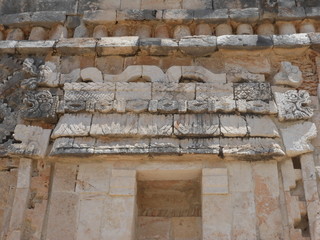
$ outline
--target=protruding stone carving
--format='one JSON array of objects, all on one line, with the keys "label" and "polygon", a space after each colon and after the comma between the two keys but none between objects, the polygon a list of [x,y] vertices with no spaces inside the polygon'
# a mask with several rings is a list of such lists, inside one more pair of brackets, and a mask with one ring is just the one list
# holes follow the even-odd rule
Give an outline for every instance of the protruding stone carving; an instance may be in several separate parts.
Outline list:
[{"label": "protruding stone carving", "polygon": [[22,125],[18,124],[20,125],[17,125],[14,131],[14,136],[15,140],[21,141],[21,143],[11,145],[9,151],[13,153],[13,154],[26,155],[33,155],[43,157],[45,156],[49,142],[51,131],[50,129],[44,129],[40,127]]},{"label": "protruding stone carving", "polygon": [[44,91],[30,91],[26,93],[26,97],[24,100],[25,108],[22,112],[22,118],[26,119],[27,120],[43,120],[51,122],[55,122],[56,120],[56,110],[58,101],[58,97],[56,96],[52,96],[51,92],[47,90],[42,90]]},{"label": "protruding stone carving", "polygon": [[292,125],[286,128],[280,129],[282,133],[283,141],[286,150],[286,154],[290,157],[292,157],[300,155],[309,152],[313,151],[313,147],[310,143],[311,140],[316,137],[317,133],[316,127],[314,123],[308,122],[302,122],[304,123],[300,123]]},{"label": "protruding stone carving", "polygon": [[95,83],[103,82],[103,77],[101,71],[94,67],[87,67],[89,68],[82,69],[80,73],[80,75],[83,81],[86,82],[97,82]]},{"label": "protruding stone carving", "polygon": [[234,96],[236,100],[242,99],[247,100],[258,100],[267,101],[271,100],[271,91],[270,84],[268,83],[236,83],[238,84],[234,84]]},{"label": "protruding stone carving", "polygon": [[13,112],[11,108],[6,105],[8,104],[3,103],[3,100],[0,100],[0,145],[6,142],[7,138],[9,138],[12,134],[17,123],[17,113]]},{"label": "protruding stone carving", "polygon": [[274,83],[278,85],[286,85],[291,86],[296,88],[300,86],[302,84],[303,80],[302,73],[299,68],[299,67],[293,65],[289,62],[281,62],[281,65],[280,72],[275,75],[274,78]]},{"label": "protruding stone carving", "polygon": [[307,119],[311,118],[313,114],[313,110],[309,107],[306,106],[311,103],[310,102],[310,97],[308,92],[304,90],[296,91],[298,90],[289,90],[283,93],[277,92],[274,93],[276,101],[276,103],[278,107],[278,117],[280,121],[292,120],[296,120]]},{"label": "protruding stone carving", "polygon": [[41,83],[46,86],[51,87],[57,87],[59,86],[60,78],[60,74],[55,63],[53,62],[47,62],[43,65],[42,65],[39,67],[40,71],[40,75]]}]

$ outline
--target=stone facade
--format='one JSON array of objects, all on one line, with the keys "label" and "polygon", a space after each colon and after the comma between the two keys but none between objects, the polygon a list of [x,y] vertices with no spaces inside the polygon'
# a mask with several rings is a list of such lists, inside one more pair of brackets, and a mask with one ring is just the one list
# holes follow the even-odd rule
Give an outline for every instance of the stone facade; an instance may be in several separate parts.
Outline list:
[{"label": "stone facade", "polygon": [[0,0],[0,240],[106,240],[214,240],[316,240],[320,239],[320,143],[317,129],[320,125],[319,89],[320,65],[320,6],[317,1],[307,0],[249,1],[193,0],[126,0],[18,1]]}]

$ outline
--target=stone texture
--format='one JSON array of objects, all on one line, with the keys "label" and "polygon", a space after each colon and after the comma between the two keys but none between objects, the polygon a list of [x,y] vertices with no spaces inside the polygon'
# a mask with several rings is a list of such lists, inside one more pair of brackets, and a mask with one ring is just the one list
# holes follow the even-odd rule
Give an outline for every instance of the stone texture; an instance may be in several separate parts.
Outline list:
[{"label": "stone texture", "polygon": [[97,51],[99,55],[127,55],[134,54],[138,49],[138,37],[113,37],[109,38],[103,38],[98,41],[97,46]]},{"label": "stone texture", "polygon": [[286,85],[297,88],[298,87],[301,85],[303,80],[302,73],[299,68],[299,67],[293,65],[289,62],[281,62],[280,71],[275,75],[273,80],[275,84],[280,85]]},{"label": "stone texture", "polygon": [[92,67],[88,67],[88,68],[83,69],[80,71],[80,75],[83,81],[86,82],[97,82],[95,83],[103,82],[103,77],[101,71],[96,68]]},{"label": "stone texture", "polygon": [[221,134],[226,137],[238,137],[245,136],[249,133],[248,132],[247,126],[245,118],[241,117],[242,116],[226,115],[221,115],[220,118],[221,130]]},{"label": "stone texture", "polygon": [[202,194],[205,195],[212,195],[227,194],[229,193],[228,176],[228,172],[226,168],[216,168],[208,169],[210,168],[206,168],[202,170]]}]

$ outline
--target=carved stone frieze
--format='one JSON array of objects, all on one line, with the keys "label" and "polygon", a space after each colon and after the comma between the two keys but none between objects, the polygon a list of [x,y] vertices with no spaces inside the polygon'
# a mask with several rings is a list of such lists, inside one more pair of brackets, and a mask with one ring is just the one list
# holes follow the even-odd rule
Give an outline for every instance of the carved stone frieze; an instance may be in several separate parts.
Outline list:
[{"label": "carved stone frieze", "polygon": [[293,120],[297,120],[308,119],[312,117],[313,115],[313,111],[310,107],[306,106],[311,103],[310,98],[310,96],[308,92],[304,90],[296,91],[298,90],[289,90],[283,93],[279,92],[274,93],[277,106],[278,106],[278,117],[280,121]]},{"label": "carved stone frieze", "polygon": [[241,100],[241,99],[249,101],[256,100],[267,101],[271,100],[272,95],[271,92],[271,88],[269,83],[256,83],[250,82],[252,83],[238,83],[234,84],[234,96],[236,100]]},{"label": "carved stone frieze", "polygon": [[31,91],[27,92],[24,101],[23,101],[25,105],[25,109],[22,110],[21,115],[23,119],[30,120],[42,120],[50,122],[54,122],[57,120],[56,111],[57,106],[58,102],[58,98],[57,96],[53,96],[49,90],[44,90],[40,91]]}]

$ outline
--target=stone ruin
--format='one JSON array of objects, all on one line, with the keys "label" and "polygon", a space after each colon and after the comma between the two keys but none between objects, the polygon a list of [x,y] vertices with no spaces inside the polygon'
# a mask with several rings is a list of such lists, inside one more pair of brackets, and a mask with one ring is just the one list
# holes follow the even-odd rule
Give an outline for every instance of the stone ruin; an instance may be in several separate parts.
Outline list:
[{"label": "stone ruin", "polygon": [[0,240],[256,240],[320,240],[320,136],[316,133],[320,123],[320,113],[318,84],[320,75],[320,3],[316,0],[64,0],[18,0],[0,0]]}]

